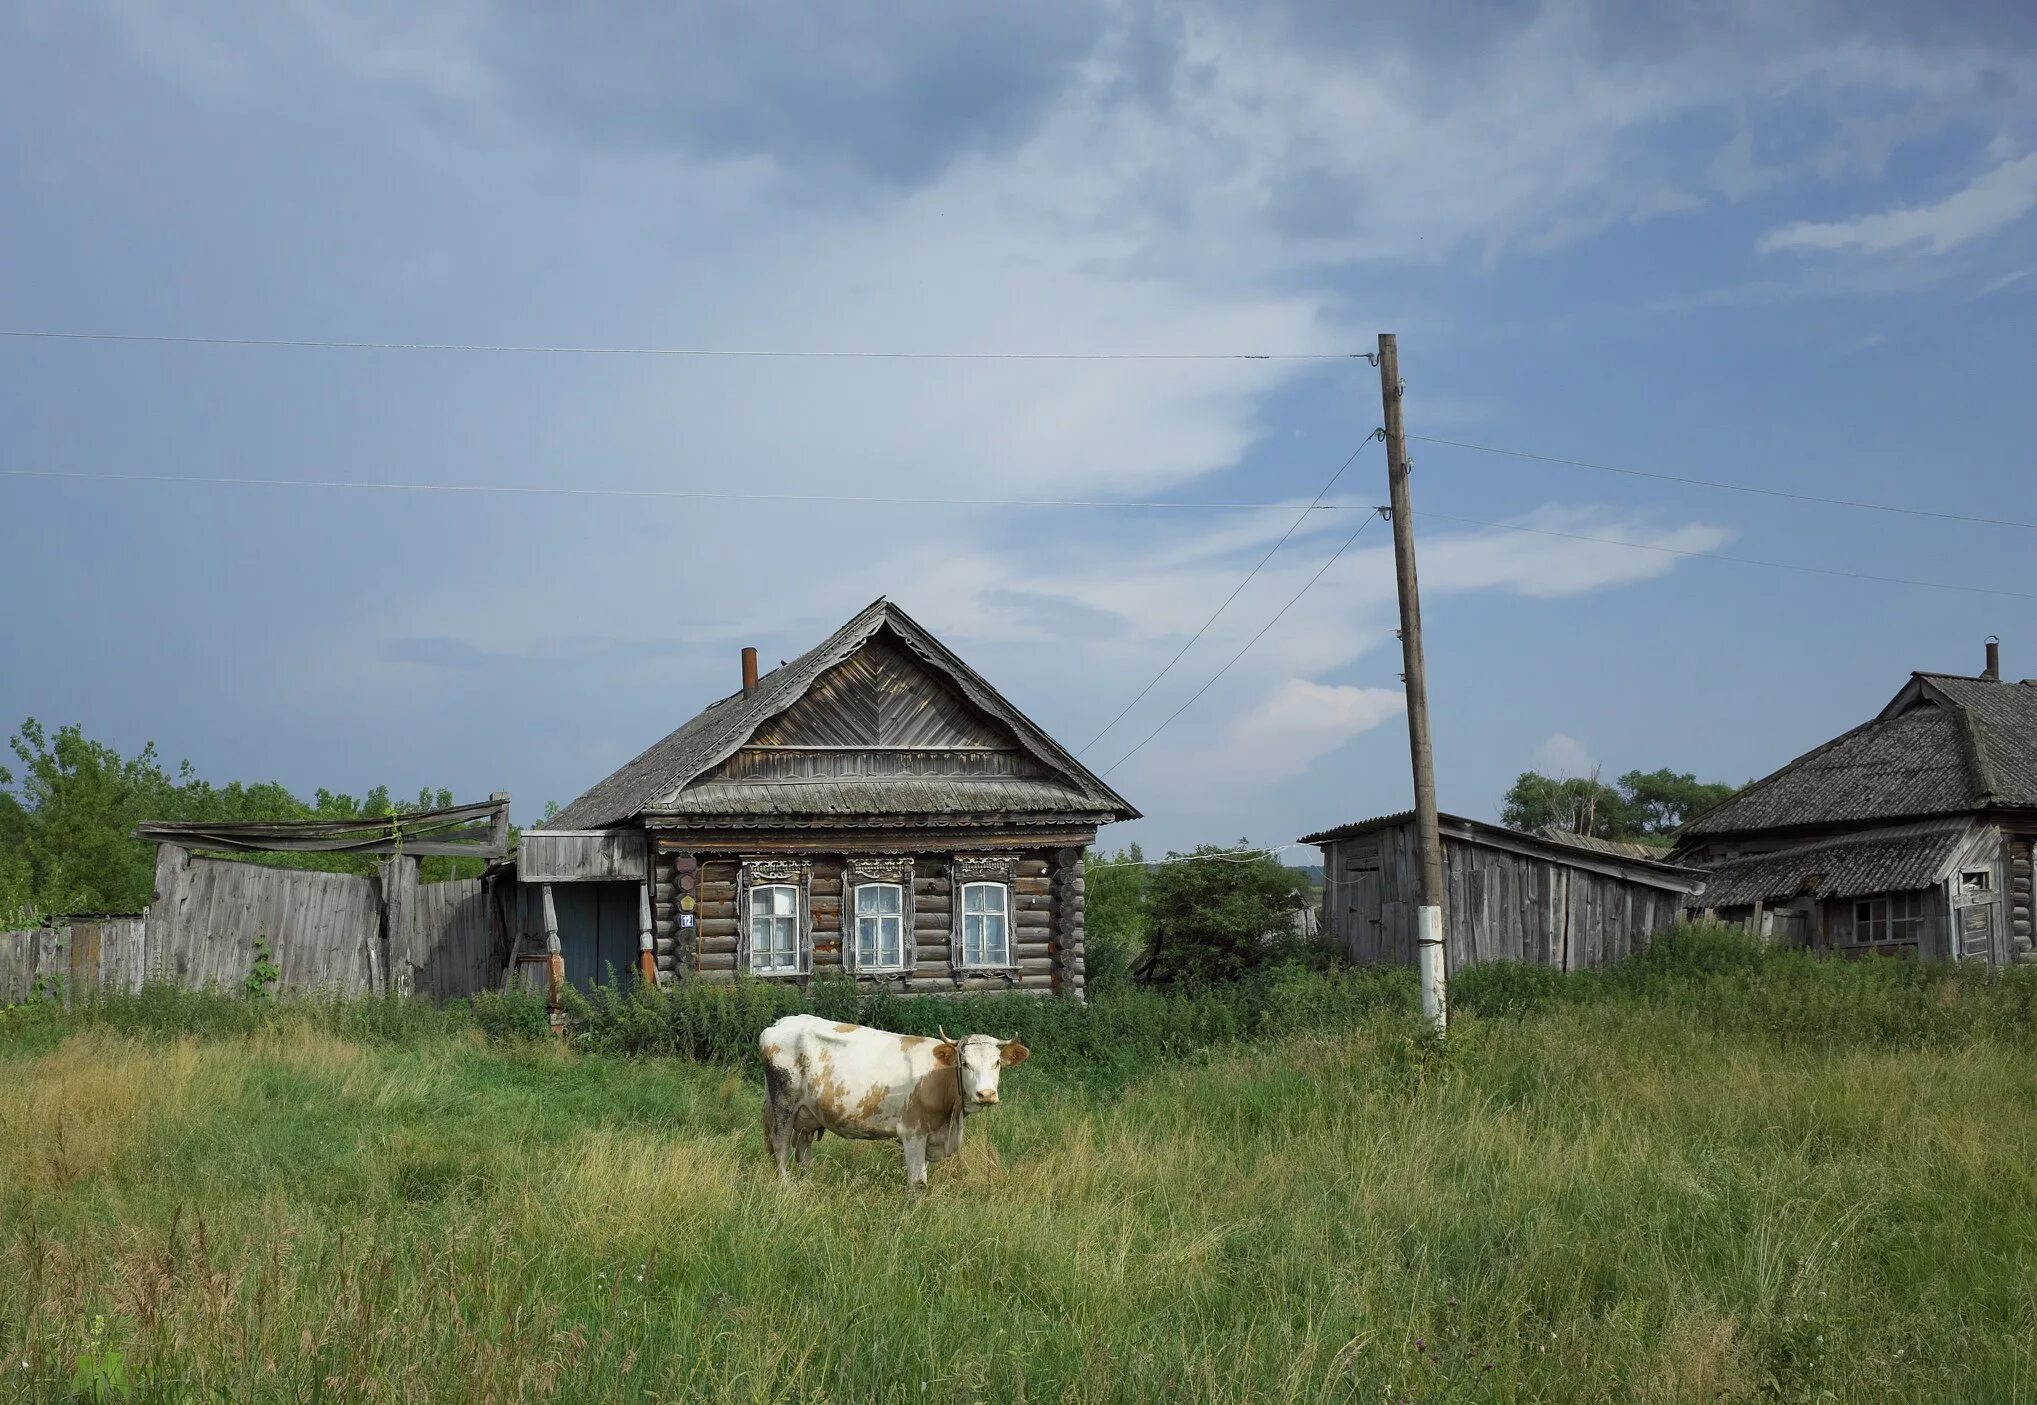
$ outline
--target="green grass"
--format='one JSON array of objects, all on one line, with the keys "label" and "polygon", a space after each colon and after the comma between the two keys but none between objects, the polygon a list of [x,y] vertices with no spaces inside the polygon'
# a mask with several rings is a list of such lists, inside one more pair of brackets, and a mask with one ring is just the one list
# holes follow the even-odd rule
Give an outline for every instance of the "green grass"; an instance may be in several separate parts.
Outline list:
[{"label": "green grass", "polygon": [[[164,993],[68,1015],[16,1011],[0,1034],[0,1396],[67,1399],[81,1359],[117,1361],[134,1400],[1518,1400],[2014,1400],[2037,1395],[2037,1066],[2028,981],[1916,966],[1804,963],[1691,933],[1623,971],[1583,978],[1499,968],[1456,983],[1461,1017],[1444,1048],[1420,1037],[1392,978],[1287,976],[1246,992],[1023,1011],[1002,1002],[891,1010],[1006,1035],[1023,1015],[1040,1055],[1007,1075],[1005,1106],[971,1120],[968,1148],[910,1200],[895,1146],[822,1140],[809,1176],[782,1187],[769,1175],[759,1129],[760,1089],[746,1064],[611,1052],[675,1046],[711,1016],[655,1004],[588,1012],[578,1048],[519,1036],[518,1011],[230,1003]],[[772,1010],[741,993],[725,997],[725,1043]],[[1164,1055],[1102,1050],[1113,1030],[1166,1033]]]}]

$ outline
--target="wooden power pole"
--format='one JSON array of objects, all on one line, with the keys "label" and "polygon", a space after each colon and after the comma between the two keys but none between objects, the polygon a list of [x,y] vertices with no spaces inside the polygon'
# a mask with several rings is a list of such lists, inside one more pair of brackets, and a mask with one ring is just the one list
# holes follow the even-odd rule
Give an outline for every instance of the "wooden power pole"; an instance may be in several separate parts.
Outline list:
[{"label": "wooden power pole", "polygon": [[1424,1019],[1440,1033],[1447,1027],[1447,977],[1443,919],[1443,868],[1427,702],[1420,610],[1396,335],[1380,334],[1378,346],[1397,585],[1407,713],[1415,800],[1417,840],[1415,943]]}]

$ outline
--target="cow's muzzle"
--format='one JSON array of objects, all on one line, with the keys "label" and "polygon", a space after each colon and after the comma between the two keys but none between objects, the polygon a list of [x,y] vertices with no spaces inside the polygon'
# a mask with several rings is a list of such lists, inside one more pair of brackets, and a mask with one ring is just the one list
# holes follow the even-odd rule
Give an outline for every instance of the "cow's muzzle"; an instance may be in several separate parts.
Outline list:
[{"label": "cow's muzzle", "polygon": [[980,1105],[991,1105],[999,1102],[999,1093],[993,1090],[981,1090],[976,1095],[976,1102]]}]

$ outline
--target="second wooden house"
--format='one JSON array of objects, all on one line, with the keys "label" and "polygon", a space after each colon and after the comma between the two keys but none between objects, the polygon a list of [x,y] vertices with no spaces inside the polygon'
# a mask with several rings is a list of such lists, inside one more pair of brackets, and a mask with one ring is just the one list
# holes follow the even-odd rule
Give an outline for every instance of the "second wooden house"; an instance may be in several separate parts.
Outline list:
[{"label": "second wooden house", "polygon": [[551,965],[551,980],[590,984],[633,969],[659,981],[805,980],[830,970],[912,991],[1017,990],[1081,999],[1085,983],[1083,854],[1101,826],[1139,813],[894,603],[879,599],[806,654],[758,677],[754,650],[743,650],[743,684],[581,795],[542,828],[524,833],[514,860],[522,955]]}]

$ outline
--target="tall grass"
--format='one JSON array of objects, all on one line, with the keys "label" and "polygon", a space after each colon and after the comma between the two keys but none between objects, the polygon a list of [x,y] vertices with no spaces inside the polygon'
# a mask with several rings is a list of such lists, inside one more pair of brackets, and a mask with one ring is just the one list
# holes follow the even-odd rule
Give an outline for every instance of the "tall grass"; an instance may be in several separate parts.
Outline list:
[{"label": "tall grass", "polygon": [[[1460,1019],[1443,1045],[1420,1037],[1398,976],[1283,977],[1164,1009],[1132,1001],[880,1003],[822,986],[832,1012],[1022,1034],[1040,1052],[1006,1077],[1006,1105],[972,1120],[966,1150],[912,1200],[894,1147],[823,1139],[810,1173],[781,1187],[762,1153],[749,1032],[788,998],[740,988],[717,998],[617,993],[589,1006],[571,1042],[524,1035],[515,1002],[470,1011],[261,1004],[237,1013],[164,995],[0,1022],[0,1398],[64,1399],[118,1367],[130,1398],[172,1400],[1439,1401],[2012,1400],[2037,1381],[2037,1084],[2026,979],[1884,963],[1809,963],[1686,932],[1631,967],[1587,978],[1487,967],[1455,983]],[[1108,1042],[1149,1028],[1177,1055],[1120,1066]]]}]

